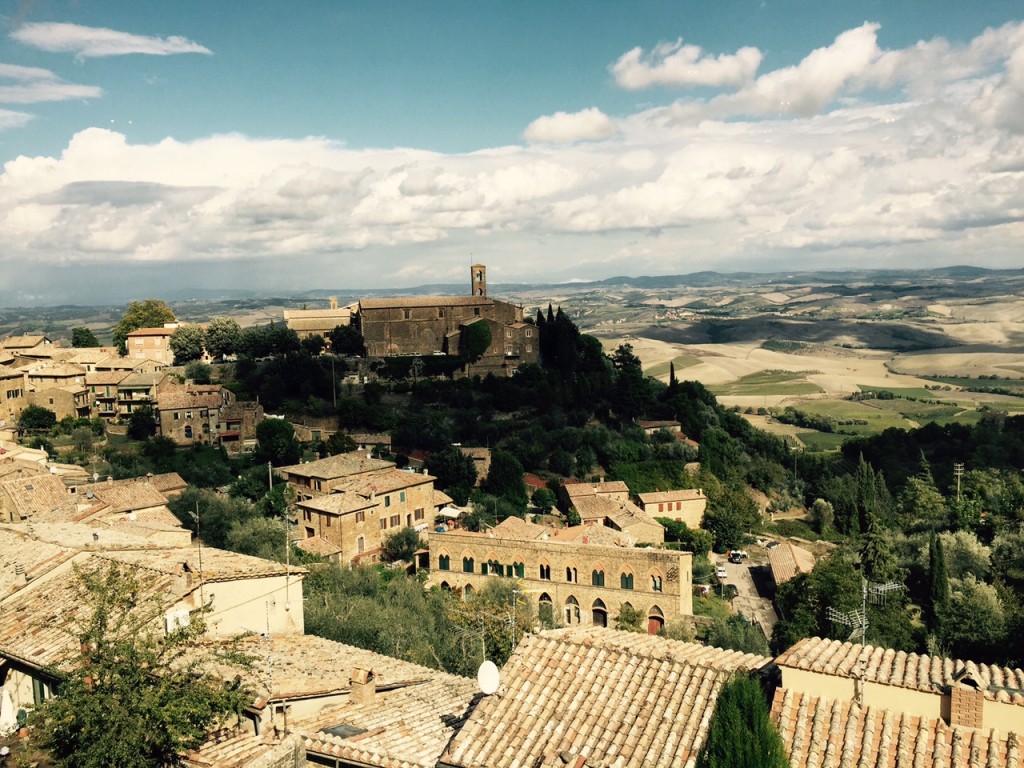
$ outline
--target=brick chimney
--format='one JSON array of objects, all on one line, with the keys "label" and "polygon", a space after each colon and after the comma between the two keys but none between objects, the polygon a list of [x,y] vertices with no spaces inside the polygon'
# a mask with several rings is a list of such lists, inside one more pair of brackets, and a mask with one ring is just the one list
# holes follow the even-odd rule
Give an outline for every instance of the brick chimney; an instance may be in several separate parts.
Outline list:
[{"label": "brick chimney", "polygon": [[984,694],[981,684],[970,673],[966,671],[953,680],[950,690],[950,725],[974,728],[984,728]]},{"label": "brick chimney", "polygon": [[350,682],[351,700],[357,704],[370,704],[374,703],[376,686],[375,679],[375,675],[373,671],[356,667],[352,671],[350,677]]}]

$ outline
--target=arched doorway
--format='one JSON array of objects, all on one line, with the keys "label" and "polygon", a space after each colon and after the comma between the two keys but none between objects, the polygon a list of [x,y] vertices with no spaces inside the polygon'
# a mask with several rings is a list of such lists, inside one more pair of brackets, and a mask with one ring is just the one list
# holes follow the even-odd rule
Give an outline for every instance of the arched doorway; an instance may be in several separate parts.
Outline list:
[{"label": "arched doorway", "polygon": [[566,601],[565,606],[565,624],[567,625],[580,624],[581,616],[580,606],[577,600],[574,596],[569,596]]},{"label": "arched doorway", "polygon": [[649,635],[657,635],[664,625],[665,621],[663,611],[656,605],[650,609],[648,616],[648,626],[647,630]]},{"label": "arched doorway", "polygon": [[548,593],[542,593],[538,599],[538,616],[539,622],[542,628],[551,628],[554,624],[553,601]]},{"label": "arched doorway", "polygon": [[608,627],[608,613],[605,603],[600,599],[596,599],[592,606],[592,622],[594,626],[604,627]]},{"label": "arched doorway", "polygon": [[470,584],[466,584],[463,588],[462,593],[464,601],[468,601],[471,597],[474,592],[474,587]]}]

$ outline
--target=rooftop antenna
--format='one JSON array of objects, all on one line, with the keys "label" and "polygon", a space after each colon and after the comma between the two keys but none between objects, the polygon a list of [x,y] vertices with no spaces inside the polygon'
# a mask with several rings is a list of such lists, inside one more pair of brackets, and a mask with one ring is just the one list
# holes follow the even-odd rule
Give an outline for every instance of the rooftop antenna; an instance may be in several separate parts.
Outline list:
[{"label": "rooftop antenna", "polygon": [[863,706],[863,692],[866,675],[866,633],[868,625],[867,608],[869,598],[872,605],[884,605],[886,593],[904,589],[904,585],[897,582],[876,583],[861,577],[861,607],[852,611],[843,611],[830,607],[826,607],[826,616],[832,622],[851,627],[852,630],[847,640],[852,641],[855,637],[860,636],[860,651],[855,678],[855,687],[854,698],[859,705]]}]

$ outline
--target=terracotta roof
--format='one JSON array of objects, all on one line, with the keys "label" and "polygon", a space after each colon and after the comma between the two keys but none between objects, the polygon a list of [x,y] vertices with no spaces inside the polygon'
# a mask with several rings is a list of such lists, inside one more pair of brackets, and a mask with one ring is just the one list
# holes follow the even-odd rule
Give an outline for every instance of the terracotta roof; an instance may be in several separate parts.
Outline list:
[{"label": "terracotta roof", "polygon": [[432,506],[437,507],[441,507],[449,505],[453,503],[453,498],[442,491],[435,488],[432,492]]},{"label": "terracotta roof", "polygon": [[808,573],[814,568],[815,558],[812,552],[795,545],[785,540],[768,551],[769,564],[776,584],[781,584],[791,579],[799,573]]},{"label": "terracotta roof", "polygon": [[71,350],[73,354],[68,360],[69,362],[90,364],[94,364],[106,358],[117,354],[116,348],[112,347],[92,347],[88,348],[74,347]]},{"label": "terracotta roof", "polygon": [[4,481],[0,486],[10,498],[19,517],[41,517],[53,515],[64,516],[71,515],[76,511],[75,497],[69,493],[68,489],[59,478],[48,472],[36,475]]},{"label": "terracotta roof", "polygon": [[4,527],[14,532],[24,534],[27,539],[48,543],[76,550],[105,551],[124,549],[139,549],[161,547],[151,541],[151,532],[122,525],[112,526],[102,521],[93,520],[87,523],[66,521],[54,522],[38,522],[8,525]]},{"label": "terracotta roof", "polygon": [[391,435],[386,433],[348,433],[349,437],[358,444],[369,445],[386,445],[390,446],[392,441]]},{"label": "terracotta roof", "polygon": [[777,658],[776,662],[783,670],[783,684],[785,684],[785,668],[789,667],[849,678],[857,676],[859,661],[863,655],[866,660],[865,678],[868,682],[885,684],[929,692],[940,692],[962,673],[969,672],[979,684],[986,698],[1024,706],[1024,670],[926,655],[922,655],[878,647],[813,637],[801,640]]},{"label": "terracotta roof", "polygon": [[179,328],[167,328],[161,327],[159,328],[140,328],[128,333],[127,337],[160,336],[170,336]]},{"label": "terracotta roof", "polygon": [[280,467],[276,471],[280,473],[306,477],[331,480],[381,469],[389,469],[395,466],[393,462],[370,458],[363,452],[349,452],[302,464]]},{"label": "terracotta roof", "polygon": [[547,538],[552,529],[530,522],[518,517],[508,517],[486,532],[488,536],[495,538],[528,541]]},{"label": "terracotta roof", "polygon": [[341,553],[342,549],[338,546],[324,538],[319,536],[302,539],[295,542],[297,547],[309,553],[323,557],[329,557]]},{"label": "terracotta roof", "polygon": [[[702,647],[654,637],[641,647],[642,635],[595,628],[581,639],[561,630],[525,636],[501,672],[501,684],[496,693],[481,701],[440,759],[444,765],[497,768],[586,766],[626,768],[654,766],[683,766],[696,757],[704,741],[719,689],[737,667],[729,658],[710,654],[701,662]],[[756,666],[771,660],[757,657]]]},{"label": "terracotta roof", "polygon": [[454,297],[412,297],[398,298],[360,299],[359,306],[361,310],[365,310],[397,308],[473,306],[492,306],[495,302],[491,298],[472,296],[456,296]]},{"label": "terracotta roof", "polygon": [[87,498],[90,493],[98,500],[109,507],[107,514],[115,514],[165,506],[168,499],[155,487],[145,480],[133,479],[128,480],[82,484],[77,487],[79,499]]},{"label": "terracotta roof", "polygon": [[475,681],[435,672],[426,681],[392,690],[376,691],[372,703],[357,703],[350,698],[344,705],[324,709],[314,717],[294,724],[294,730],[307,735],[305,745],[307,752],[382,768],[433,768],[454,733],[462,725],[479,695]]},{"label": "terracotta roof", "polygon": [[119,382],[119,387],[123,388],[142,387],[151,387],[159,384],[169,375],[163,372],[155,372],[149,373],[134,371]]},{"label": "terracotta roof", "polygon": [[598,483],[566,483],[564,486],[566,492],[571,500],[581,497],[586,497],[600,494],[625,493],[629,494],[629,489],[627,485],[624,481],[607,481]]},{"label": "terracotta roof", "polygon": [[393,468],[387,468],[358,476],[349,481],[335,485],[333,489],[357,493],[364,496],[368,496],[372,493],[385,494],[428,483],[433,483],[436,478],[427,474],[406,471]]},{"label": "terracotta roof", "polygon": [[663,491],[637,494],[637,498],[645,505],[656,503],[662,503],[672,501],[701,500],[706,500],[707,498],[701,489],[681,489],[677,490]]},{"label": "terracotta roof", "polygon": [[176,472],[154,474],[147,477],[147,482],[160,492],[166,496],[168,492],[182,491],[187,488],[187,482]]},{"label": "terracotta roof", "polygon": [[224,402],[221,394],[209,393],[200,393],[185,391],[172,391],[159,394],[155,406],[160,410],[195,409],[204,409],[218,410]]},{"label": "terracotta roof", "polygon": [[647,421],[636,421],[635,424],[640,427],[646,429],[677,428],[681,428],[681,423],[674,420],[649,420]]},{"label": "terracotta roof", "polygon": [[4,365],[0,365],[0,379],[16,378],[23,379],[25,376],[25,371],[23,370]]},{"label": "terracotta roof", "polygon": [[573,504],[583,521],[592,520],[607,519],[620,529],[627,532],[636,526],[643,525],[662,527],[652,516],[631,502],[607,497],[602,495],[595,496],[584,496],[573,499]]},{"label": "terracotta roof", "polygon": [[129,371],[123,370],[113,370],[93,371],[85,373],[85,381],[87,385],[105,386],[108,385],[117,385],[129,375]]},{"label": "terracotta roof", "polygon": [[577,526],[571,526],[566,528],[553,530],[550,537],[551,541],[580,545],[626,547],[633,547],[638,541],[637,537],[627,532],[606,527],[600,523],[590,521]]},{"label": "terracotta roof", "polygon": [[20,335],[18,336],[11,336],[0,340],[0,347],[7,349],[29,349],[42,344],[48,340],[45,335]]},{"label": "terracotta roof", "polygon": [[290,756],[302,738],[295,735],[286,736],[283,740],[275,740],[273,729],[267,729],[263,735],[255,735],[250,729],[227,735],[217,734],[201,746],[198,750],[194,750],[183,757],[184,765],[190,768],[249,768],[255,764],[268,766],[278,764],[269,760],[269,756],[277,752]]},{"label": "terracotta roof", "polygon": [[[4,599],[51,569],[75,556],[75,550],[28,536],[21,530],[22,526],[6,526],[0,526],[0,600]],[[17,566],[24,567],[24,575],[17,573]]]},{"label": "terracotta roof", "polygon": [[975,729],[948,725],[940,719],[920,717],[871,706],[864,708],[846,701],[832,701],[781,688],[776,690],[772,710],[772,717],[784,741],[792,768],[815,768],[826,765],[842,768],[855,768],[859,766],[893,766],[897,768],[935,767],[940,768],[1018,768],[1024,749],[1024,732],[1001,734],[993,729]]},{"label": "terracotta roof", "polygon": [[381,503],[378,499],[371,500],[366,496],[351,492],[342,492],[338,493],[332,493],[297,502],[298,507],[338,515],[345,515],[360,510],[370,509]]},{"label": "terracotta roof", "polygon": [[31,369],[28,374],[30,380],[38,378],[63,378],[84,377],[87,373],[86,369],[80,365],[68,363],[51,364]]},{"label": "terracotta roof", "polygon": [[[202,569],[199,563],[200,552],[197,546],[164,549],[95,553],[95,557],[119,562],[156,573],[178,576],[188,572],[201,573],[205,583],[251,578],[283,576],[287,567],[282,563],[210,547],[202,547]],[[290,565],[287,572],[298,575],[307,573],[306,569]]]},{"label": "terracotta roof", "polygon": [[159,506],[138,511],[120,512],[103,518],[105,522],[113,524],[124,524],[146,526],[155,526],[165,528],[182,528],[182,523],[167,506]]}]

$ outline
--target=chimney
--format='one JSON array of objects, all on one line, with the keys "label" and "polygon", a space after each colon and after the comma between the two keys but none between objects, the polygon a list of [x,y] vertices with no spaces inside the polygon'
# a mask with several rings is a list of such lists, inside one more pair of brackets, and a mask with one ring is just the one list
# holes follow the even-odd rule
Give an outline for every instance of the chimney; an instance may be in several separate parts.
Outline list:
[{"label": "chimney", "polygon": [[351,700],[357,704],[370,704],[374,703],[376,686],[375,679],[375,675],[373,671],[357,667],[352,670],[350,677],[350,682]]},{"label": "chimney", "polygon": [[106,481],[108,486],[113,486],[114,482],[112,475],[108,475]]},{"label": "chimney", "polygon": [[27,583],[28,579],[25,567],[23,563],[15,561],[14,565],[15,571],[15,584],[23,585]]},{"label": "chimney", "polygon": [[979,682],[969,672],[965,671],[955,679],[950,688],[950,715],[949,722],[950,726],[960,726],[980,729],[984,727],[984,692]]}]

